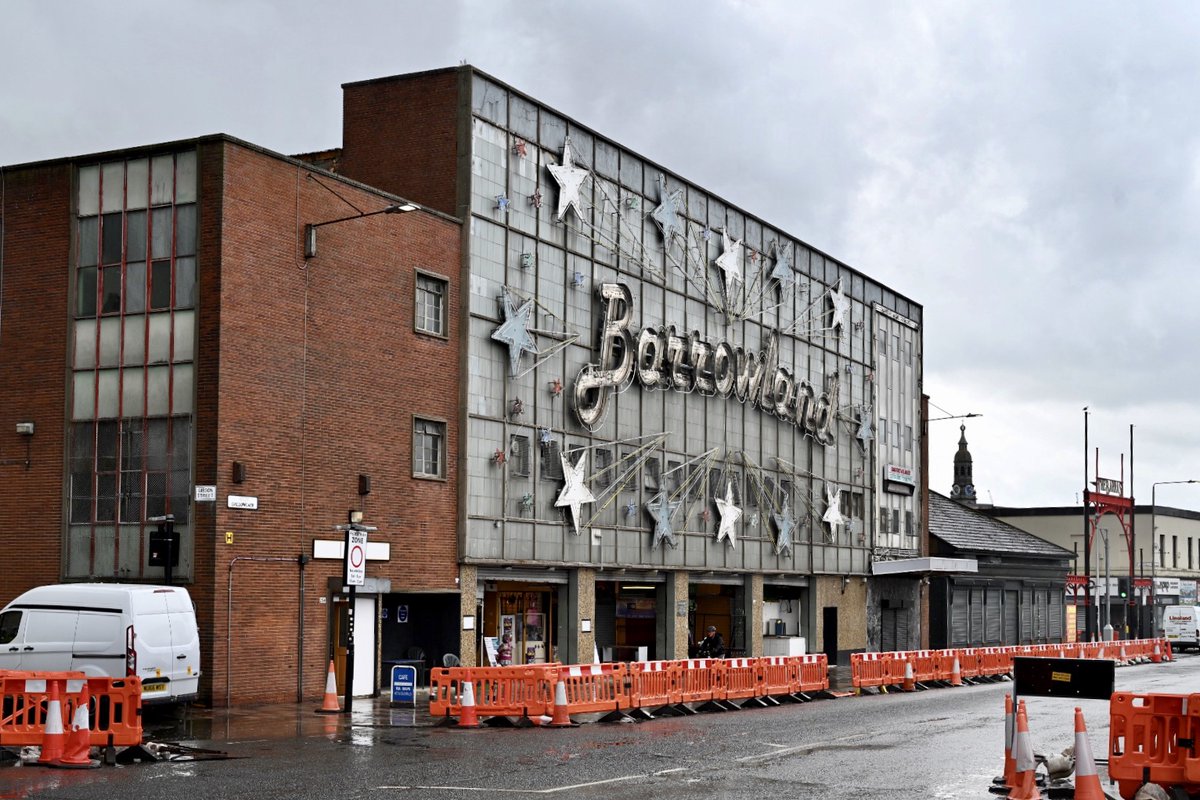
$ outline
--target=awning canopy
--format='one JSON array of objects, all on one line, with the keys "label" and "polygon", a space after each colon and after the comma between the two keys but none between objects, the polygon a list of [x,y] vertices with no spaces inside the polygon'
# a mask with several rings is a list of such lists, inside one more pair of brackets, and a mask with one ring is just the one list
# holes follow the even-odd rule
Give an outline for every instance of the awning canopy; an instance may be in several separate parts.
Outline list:
[{"label": "awning canopy", "polygon": [[979,572],[977,559],[966,558],[923,557],[915,558],[872,562],[872,574],[877,575],[919,574],[939,572],[944,573]]}]

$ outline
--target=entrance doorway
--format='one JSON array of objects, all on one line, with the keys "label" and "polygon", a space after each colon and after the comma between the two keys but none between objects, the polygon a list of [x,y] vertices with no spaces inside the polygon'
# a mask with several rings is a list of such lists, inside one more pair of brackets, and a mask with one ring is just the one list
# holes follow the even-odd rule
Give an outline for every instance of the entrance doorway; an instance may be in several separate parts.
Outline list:
[{"label": "entrance doorway", "polygon": [[822,650],[827,657],[829,666],[835,666],[838,662],[838,630],[837,607],[824,607],[822,615],[823,626],[822,643]]},{"label": "entrance doorway", "polygon": [[[357,595],[355,605],[354,643],[355,651],[354,676],[353,685],[355,698],[374,696],[376,692],[376,597],[372,595],[365,596]],[[349,598],[344,595],[333,598],[334,609],[332,631],[335,674],[339,695],[345,695],[346,656],[348,651]]]}]

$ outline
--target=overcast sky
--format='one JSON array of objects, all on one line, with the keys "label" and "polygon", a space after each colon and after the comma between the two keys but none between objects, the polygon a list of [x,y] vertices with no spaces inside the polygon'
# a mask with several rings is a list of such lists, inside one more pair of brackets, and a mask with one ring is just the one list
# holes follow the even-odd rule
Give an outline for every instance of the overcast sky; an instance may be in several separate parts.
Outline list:
[{"label": "overcast sky", "polygon": [[[1135,425],[1136,499],[1149,504],[1152,482],[1200,479],[1200,374],[1196,367],[1200,242],[1200,4],[1088,2],[710,2],[505,2],[311,2],[307,0],[124,0],[119,3],[6,0],[0,6],[0,164],[14,164],[222,132],[289,155],[341,145],[341,83],[469,62],[923,304],[926,392],[949,414],[982,413],[966,423],[981,501],[1014,506],[1076,504],[1083,487],[1083,407],[1090,407],[1091,445],[1101,447],[1101,476],[1117,478]],[[959,421],[931,422],[931,488],[948,494]],[[1199,485],[1158,487],[1159,504],[1200,509]]]}]

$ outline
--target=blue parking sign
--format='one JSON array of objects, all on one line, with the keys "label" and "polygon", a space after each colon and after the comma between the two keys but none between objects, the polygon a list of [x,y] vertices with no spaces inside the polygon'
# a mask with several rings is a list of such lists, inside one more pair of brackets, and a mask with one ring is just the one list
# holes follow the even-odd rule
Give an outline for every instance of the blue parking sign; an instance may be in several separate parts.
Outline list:
[{"label": "blue parking sign", "polygon": [[391,681],[392,689],[391,704],[407,704],[415,707],[416,668],[412,666],[397,665],[392,667]]}]

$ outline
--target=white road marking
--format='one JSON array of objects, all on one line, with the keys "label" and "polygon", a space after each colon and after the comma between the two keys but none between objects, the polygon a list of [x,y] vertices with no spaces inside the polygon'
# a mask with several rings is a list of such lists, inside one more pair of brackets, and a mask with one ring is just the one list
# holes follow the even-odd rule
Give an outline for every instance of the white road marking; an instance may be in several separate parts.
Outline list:
[{"label": "white road marking", "polygon": [[843,743],[867,738],[873,734],[855,734],[849,736],[797,745],[737,759],[737,763],[753,763],[794,753],[815,750],[836,743]]},{"label": "white road marking", "polygon": [[376,790],[421,791],[443,790],[448,791],[510,793],[547,795],[608,784],[655,777],[686,771],[686,768],[674,768],[641,774],[630,775],[584,783],[540,789],[530,789],[498,788],[494,786],[454,786],[444,785],[436,786],[432,785],[394,786],[388,785],[373,787]]}]

